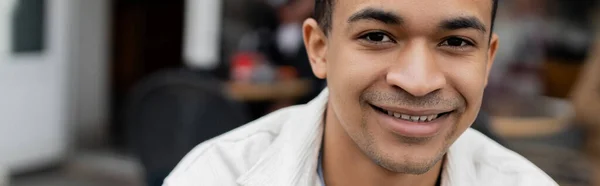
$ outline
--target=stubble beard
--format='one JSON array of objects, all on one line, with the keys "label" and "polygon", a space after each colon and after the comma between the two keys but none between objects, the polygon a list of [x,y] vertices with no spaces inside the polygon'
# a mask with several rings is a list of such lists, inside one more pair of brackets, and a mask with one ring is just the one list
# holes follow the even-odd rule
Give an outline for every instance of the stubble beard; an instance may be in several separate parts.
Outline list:
[{"label": "stubble beard", "polygon": [[[444,158],[451,144],[458,128],[458,119],[454,117],[455,121],[452,126],[452,127],[444,137],[443,145],[438,149],[436,154],[433,158],[419,162],[413,162],[409,161],[419,155],[411,157],[408,154],[401,159],[391,157],[378,148],[375,143],[375,136],[368,128],[368,118],[367,114],[369,111],[369,105],[362,105],[364,102],[361,103],[363,110],[361,120],[361,127],[363,142],[354,140],[361,151],[377,165],[389,171],[396,173],[420,175],[426,173],[430,170],[440,161]],[[424,145],[432,140],[435,137],[409,137],[397,135],[395,136],[397,141],[406,145],[411,146]],[[461,113],[452,113],[456,115]]]}]

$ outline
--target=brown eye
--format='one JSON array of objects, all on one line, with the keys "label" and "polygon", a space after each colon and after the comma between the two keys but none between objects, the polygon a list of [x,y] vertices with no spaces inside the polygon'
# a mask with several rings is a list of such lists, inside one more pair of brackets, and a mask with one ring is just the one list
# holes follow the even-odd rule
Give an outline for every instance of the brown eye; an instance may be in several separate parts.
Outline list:
[{"label": "brown eye", "polygon": [[466,43],[460,39],[454,38],[447,40],[448,45],[451,46],[464,46]]},{"label": "brown eye", "polygon": [[368,33],[362,36],[361,39],[368,40],[366,41],[378,43],[383,42],[393,42],[390,37],[386,34],[381,32],[370,32],[372,33]]},{"label": "brown eye", "polygon": [[470,46],[474,45],[470,42],[466,40],[460,38],[454,37],[452,38],[447,39],[443,42],[442,42],[441,46],[459,47],[462,47]]}]

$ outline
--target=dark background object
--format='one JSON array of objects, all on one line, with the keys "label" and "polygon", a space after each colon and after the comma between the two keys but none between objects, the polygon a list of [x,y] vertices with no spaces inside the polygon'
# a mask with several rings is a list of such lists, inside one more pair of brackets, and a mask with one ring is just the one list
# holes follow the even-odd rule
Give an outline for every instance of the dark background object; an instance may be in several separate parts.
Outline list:
[{"label": "dark background object", "polygon": [[227,98],[223,92],[222,83],[205,72],[197,72],[181,69],[161,71],[150,76],[137,85],[128,100],[126,116],[130,148],[140,160],[146,172],[147,181],[149,186],[161,185],[164,179],[184,156],[197,145],[205,141],[242,125],[247,122],[245,109],[242,105]]},{"label": "dark background object", "polygon": [[182,55],[184,19],[184,0],[172,0],[168,1],[156,0],[113,0],[112,25],[112,39],[111,80],[111,111],[110,134],[111,144],[121,148],[123,147],[126,139],[125,131],[124,118],[121,118],[127,94],[131,91],[135,84],[144,78],[163,69],[183,67],[183,62]]},{"label": "dark background object", "polygon": [[46,16],[45,12],[46,4],[45,0],[17,0],[16,10],[13,17],[12,24],[12,52],[17,53],[29,53],[42,52],[45,44],[45,22]]}]

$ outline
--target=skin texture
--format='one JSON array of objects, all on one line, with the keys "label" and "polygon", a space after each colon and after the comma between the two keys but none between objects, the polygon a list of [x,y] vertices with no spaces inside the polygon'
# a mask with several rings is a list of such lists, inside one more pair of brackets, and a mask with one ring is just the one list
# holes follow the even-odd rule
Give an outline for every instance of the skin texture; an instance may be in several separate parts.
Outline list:
[{"label": "skin texture", "polygon": [[[479,110],[483,94],[498,44],[498,37],[494,34],[490,37],[492,4],[490,0],[421,0],[417,1],[401,0],[337,0],[333,12],[331,30],[326,35],[314,19],[307,19],[303,26],[304,40],[314,75],[327,80],[330,93],[325,119],[325,125],[323,163],[326,185],[434,185],[439,176],[444,157],[450,145],[472,124]],[[423,136],[406,136],[391,130],[382,123],[384,116],[371,106],[388,107],[417,113],[431,111],[452,111],[441,124],[441,128],[435,134]],[[480,22],[483,30],[472,27],[464,28],[442,27],[443,23],[458,18],[467,18]],[[398,17],[402,20],[353,19],[358,13],[373,10]]]}]

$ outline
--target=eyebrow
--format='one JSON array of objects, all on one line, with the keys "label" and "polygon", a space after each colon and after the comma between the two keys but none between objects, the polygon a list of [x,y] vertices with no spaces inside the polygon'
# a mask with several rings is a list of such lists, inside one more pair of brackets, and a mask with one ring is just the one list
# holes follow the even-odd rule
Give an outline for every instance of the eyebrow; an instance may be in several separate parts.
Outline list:
[{"label": "eyebrow", "polygon": [[475,17],[470,16],[472,17],[459,17],[446,20],[442,21],[439,26],[441,29],[448,30],[471,29],[475,29],[483,33],[486,33],[487,31],[484,25],[480,20]]},{"label": "eyebrow", "polygon": [[381,22],[387,24],[393,24],[398,25],[403,23],[404,21],[402,17],[392,12],[385,11],[380,9],[372,8],[365,8],[358,12],[353,14],[348,20],[348,23],[356,22],[362,20],[373,20]]}]

